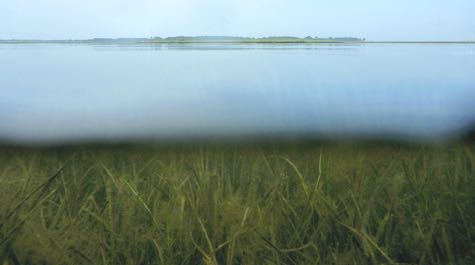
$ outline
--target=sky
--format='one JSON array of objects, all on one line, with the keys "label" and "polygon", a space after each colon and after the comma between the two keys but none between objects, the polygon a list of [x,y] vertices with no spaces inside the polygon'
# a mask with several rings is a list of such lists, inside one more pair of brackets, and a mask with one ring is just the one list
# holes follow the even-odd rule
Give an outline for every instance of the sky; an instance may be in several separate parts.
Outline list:
[{"label": "sky", "polygon": [[475,36],[475,0],[334,0],[330,1],[312,0],[0,0],[0,39],[83,39],[99,37],[140,37],[189,35],[266,36],[300,36],[337,37],[350,36],[364,38],[371,40],[473,40]]}]

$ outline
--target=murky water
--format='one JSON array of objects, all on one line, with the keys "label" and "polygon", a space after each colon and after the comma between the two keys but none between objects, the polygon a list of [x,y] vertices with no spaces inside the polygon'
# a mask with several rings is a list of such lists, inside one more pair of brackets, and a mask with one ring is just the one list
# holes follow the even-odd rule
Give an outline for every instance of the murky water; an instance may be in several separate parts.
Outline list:
[{"label": "murky water", "polygon": [[128,45],[0,44],[0,140],[20,142],[56,142],[94,140],[185,139],[192,138],[274,136],[311,137],[392,137],[419,140],[445,139],[458,135],[475,123],[475,45],[437,44],[299,45],[216,45],[210,44],[188,45]]}]

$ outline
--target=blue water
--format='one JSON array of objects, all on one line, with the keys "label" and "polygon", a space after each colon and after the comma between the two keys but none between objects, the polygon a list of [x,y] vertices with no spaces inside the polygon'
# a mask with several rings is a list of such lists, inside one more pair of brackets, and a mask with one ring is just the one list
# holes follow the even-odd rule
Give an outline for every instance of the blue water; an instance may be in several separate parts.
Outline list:
[{"label": "blue water", "polygon": [[443,44],[287,45],[219,45],[209,44],[187,45],[128,45],[0,44],[0,142],[53,143],[73,141],[111,141],[153,139],[178,139],[276,136],[337,138],[342,137],[385,138],[400,138],[410,140],[443,140],[458,136],[475,123],[475,45]]}]

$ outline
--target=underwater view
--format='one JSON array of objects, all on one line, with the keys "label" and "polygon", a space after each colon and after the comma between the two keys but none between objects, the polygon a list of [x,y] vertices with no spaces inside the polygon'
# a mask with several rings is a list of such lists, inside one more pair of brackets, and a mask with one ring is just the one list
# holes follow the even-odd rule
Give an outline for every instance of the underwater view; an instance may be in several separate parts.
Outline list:
[{"label": "underwater view", "polygon": [[471,44],[303,43],[298,44],[264,43],[167,43],[104,43],[95,42],[84,44],[0,44],[0,70],[3,76],[0,80],[2,95],[0,102],[0,140],[31,144],[46,143],[159,140],[189,140],[269,137],[282,138],[295,137],[308,139],[317,138],[332,139],[346,137],[362,139],[385,138],[412,141],[445,141],[468,134],[475,124],[475,46]]},{"label": "underwater view", "polygon": [[251,264],[286,265],[326,264],[343,265],[385,264],[456,265],[475,264],[475,22],[475,3],[469,0],[439,1],[350,1],[212,0],[64,1],[4,0],[0,2],[0,265],[98,264],[231,265]]}]

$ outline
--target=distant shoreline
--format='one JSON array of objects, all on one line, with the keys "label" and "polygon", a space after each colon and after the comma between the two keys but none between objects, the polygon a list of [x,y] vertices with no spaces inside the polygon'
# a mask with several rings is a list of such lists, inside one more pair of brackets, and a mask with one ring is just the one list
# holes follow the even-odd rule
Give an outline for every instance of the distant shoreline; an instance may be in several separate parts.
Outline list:
[{"label": "distant shoreline", "polygon": [[33,40],[0,40],[0,44],[112,44],[118,45],[135,44],[146,44],[150,45],[173,44],[475,44],[475,41],[315,41],[311,42],[307,41],[261,41],[257,42],[249,41],[188,41],[184,42],[160,41],[161,42],[151,41],[128,42],[114,41],[103,42],[99,41],[69,41],[55,40],[51,41]]},{"label": "distant shoreline", "polygon": [[141,42],[139,43],[154,44],[188,44],[186,43],[195,44],[203,43],[216,44],[222,43],[225,44],[475,44],[475,41],[188,41],[182,42],[152,41],[145,42]]},{"label": "distant shoreline", "polygon": [[50,40],[28,39],[14,39],[4,40],[0,39],[0,44],[148,44],[152,45],[169,44],[475,44],[475,41],[398,41],[369,41],[365,39],[352,37],[332,38],[328,38],[308,37],[304,38],[294,37],[264,37],[260,38],[240,37],[214,36],[203,36],[193,37],[180,36],[176,37],[161,38],[159,37],[153,38],[100,38],[77,40]]}]

